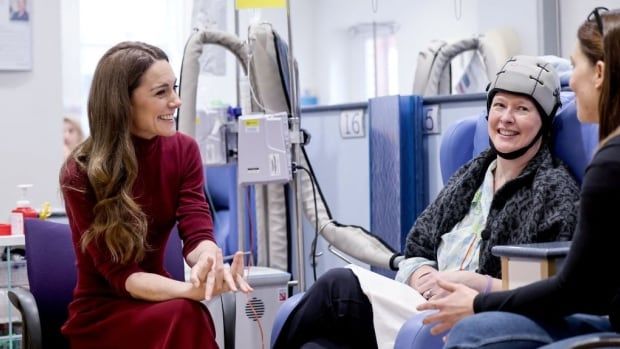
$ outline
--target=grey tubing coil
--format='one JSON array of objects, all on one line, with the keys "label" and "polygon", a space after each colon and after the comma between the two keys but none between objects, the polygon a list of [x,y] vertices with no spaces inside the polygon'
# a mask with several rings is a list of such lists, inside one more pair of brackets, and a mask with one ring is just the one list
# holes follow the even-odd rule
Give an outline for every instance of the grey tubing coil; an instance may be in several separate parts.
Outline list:
[{"label": "grey tubing coil", "polygon": [[241,66],[247,76],[248,50],[246,43],[234,35],[213,29],[206,28],[200,30],[196,29],[189,39],[186,45],[182,62],[179,93],[183,101],[179,111],[179,131],[194,137],[195,133],[196,102],[198,81],[200,70],[199,58],[203,51],[205,45],[210,44],[217,45],[223,47],[235,55]]},{"label": "grey tubing coil", "polygon": [[439,83],[441,79],[442,72],[446,69],[451,60],[460,53],[470,50],[476,50],[481,53],[481,56],[486,66],[488,61],[483,43],[479,38],[470,38],[458,41],[454,43],[443,46],[438,54],[432,67],[432,70],[429,75],[429,79],[423,96],[435,96],[439,94]]}]

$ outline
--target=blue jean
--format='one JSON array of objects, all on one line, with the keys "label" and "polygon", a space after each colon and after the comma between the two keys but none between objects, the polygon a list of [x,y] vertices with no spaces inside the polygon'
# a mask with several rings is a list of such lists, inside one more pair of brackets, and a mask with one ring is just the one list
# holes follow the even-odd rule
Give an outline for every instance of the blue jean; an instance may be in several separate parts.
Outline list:
[{"label": "blue jean", "polygon": [[492,349],[496,348],[509,349],[516,349],[535,348],[571,337],[586,334],[613,331],[608,318],[592,315],[578,314],[555,320],[534,320],[522,315],[504,312],[484,312],[464,319],[457,323],[449,333],[445,347],[446,349],[467,348],[479,348]]}]

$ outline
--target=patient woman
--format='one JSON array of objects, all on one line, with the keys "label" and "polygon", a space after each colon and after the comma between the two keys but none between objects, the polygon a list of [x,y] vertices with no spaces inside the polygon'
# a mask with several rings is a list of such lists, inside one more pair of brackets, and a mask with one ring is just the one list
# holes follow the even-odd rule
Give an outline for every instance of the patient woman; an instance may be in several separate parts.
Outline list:
[{"label": "patient woman", "polygon": [[[482,294],[477,289],[451,283],[440,283],[450,293],[447,297],[424,304],[420,309],[439,309],[438,313],[428,317],[425,321],[429,323],[437,322],[432,331],[438,333],[450,328],[459,320],[475,312],[480,314],[461,320],[448,335],[446,348],[534,348],[572,336],[609,331],[620,331],[620,278],[617,273],[620,238],[617,221],[620,204],[620,88],[620,9],[608,12],[603,8],[596,8],[578,30],[578,43],[572,55],[574,69],[570,84],[576,96],[578,116],[582,122],[600,122],[599,130],[600,146],[585,174],[581,194],[578,225],[570,251],[560,273],[549,279],[510,291]],[[549,348],[568,348],[584,339],[578,338],[549,345]],[[574,314],[587,313],[596,315]]]},{"label": "patient woman", "polygon": [[320,348],[392,348],[397,332],[407,319],[417,312],[416,307],[426,299],[439,299],[445,294],[437,284],[438,280],[457,282],[483,293],[501,289],[500,260],[491,254],[491,247],[498,245],[540,242],[571,239],[576,222],[576,202],[578,198],[578,186],[564,165],[552,157],[549,147],[552,121],[559,106],[559,78],[549,63],[533,57],[517,56],[507,61],[497,74],[488,91],[487,104],[490,148],[466,164],[453,175],[433,203],[421,213],[408,236],[405,251],[406,260],[401,263],[396,279],[411,286],[410,288],[386,278],[370,281],[357,269],[333,269],[321,277],[307,292],[285,323],[276,343],[277,348],[315,347]]},{"label": "patient woman", "polygon": [[[181,103],[176,91],[176,79],[165,53],[157,47],[138,42],[123,42],[109,49],[100,60],[94,73],[88,104],[90,135],[71,155],[61,170],[60,181],[72,233],[77,262],[77,283],[69,310],[69,317],[62,329],[72,348],[217,348],[214,325],[208,310],[201,302],[229,290],[251,291],[244,279],[242,255],[237,253],[230,269],[222,264],[222,252],[214,242],[212,221],[203,192],[204,184],[202,162],[196,142],[189,137],[176,132],[174,114]],[[191,267],[191,282],[175,281],[163,267],[165,245],[175,223],[181,235],[185,259]]]}]

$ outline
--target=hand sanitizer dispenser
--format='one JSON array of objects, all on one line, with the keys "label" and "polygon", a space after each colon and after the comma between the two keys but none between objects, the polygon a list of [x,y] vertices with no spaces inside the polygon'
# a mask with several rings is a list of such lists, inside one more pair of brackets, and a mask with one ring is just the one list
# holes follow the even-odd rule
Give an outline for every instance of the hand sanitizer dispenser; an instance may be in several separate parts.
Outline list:
[{"label": "hand sanitizer dispenser", "polygon": [[16,187],[21,188],[22,194],[22,198],[17,201],[17,207],[11,211],[10,217],[11,229],[11,235],[24,235],[24,218],[37,218],[37,212],[30,206],[30,202],[27,198],[27,190],[32,187],[32,184],[21,184]]}]

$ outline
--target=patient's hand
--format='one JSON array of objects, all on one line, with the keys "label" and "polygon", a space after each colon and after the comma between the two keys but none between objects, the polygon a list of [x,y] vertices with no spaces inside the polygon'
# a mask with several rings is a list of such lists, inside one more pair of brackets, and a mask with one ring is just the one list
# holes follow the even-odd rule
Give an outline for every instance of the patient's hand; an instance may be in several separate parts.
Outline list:
[{"label": "patient's hand", "polygon": [[476,290],[484,290],[486,286],[487,281],[485,276],[471,271],[441,271],[443,272],[436,271],[435,273],[431,273],[419,279],[419,289],[415,288],[427,299],[440,299],[450,294],[445,290],[438,286],[437,281],[441,280],[464,285]]},{"label": "patient's hand", "polygon": [[409,281],[409,285],[421,294],[426,298],[426,294],[424,293],[432,292],[431,287],[437,283],[430,280],[435,280],[434,275],[439,273],[436,269],[432,267],[427,265],[423,265],[416,270],[411,276]]}]

